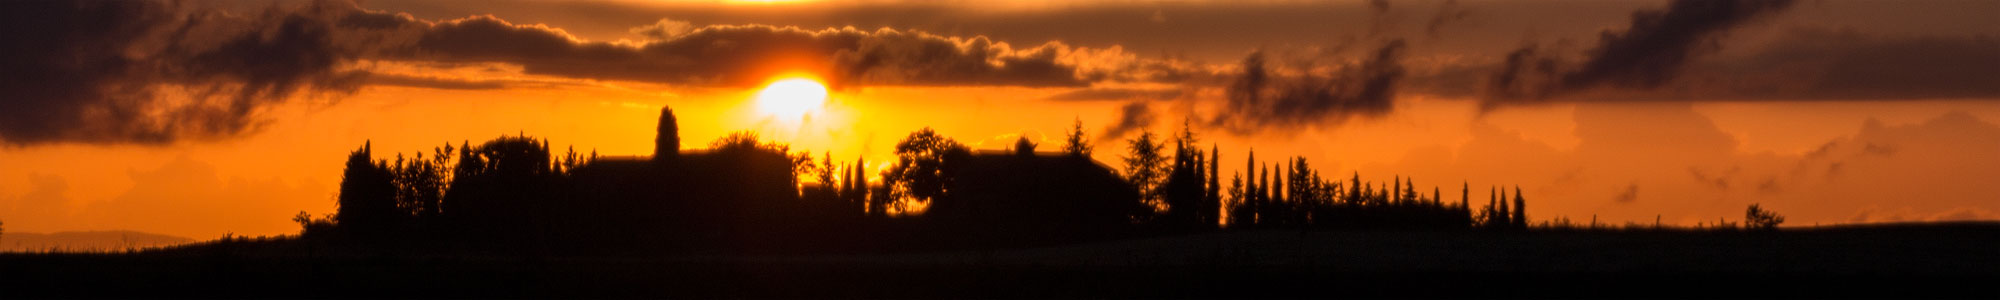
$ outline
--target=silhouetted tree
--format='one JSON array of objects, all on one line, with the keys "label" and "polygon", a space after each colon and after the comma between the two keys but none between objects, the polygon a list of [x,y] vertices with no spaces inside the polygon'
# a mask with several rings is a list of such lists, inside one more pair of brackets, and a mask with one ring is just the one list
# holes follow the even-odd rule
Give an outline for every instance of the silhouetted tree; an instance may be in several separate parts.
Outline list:
[{"label": "silhouetted tree", "polygon": [[1764,230],[1775,230],[1777,226],[1784,222],[1785,218],[1772,211],[1762,209],[1759,204],[1754,203],[1747,207],[1745,221],[1748,228]]},{"label": "silhouetted tree", "polygon": [[1270,211],[1276,204],[1272,196],[1272,184],[1271,171],[1269,166],[1265,164],[1259,164],[1258,168],[1259,176],[1259,181],[1256,199],[1256,205],[1257,223],[1262,224],[1271,221],[1274,216],[1270,215]]},{"label": "silhouetted tree", "polygon": [[899,159],[885,175],[893,186],[896,194],[921,202],[926,202],[949,196],[949,188],[956,175],[958,161],[970,157],[970,150],[965,146],[947,137],[939,135],[930,128],[926,127],[911,134],[896,145],[895,152]]},{"label": "silhouetted tree", "polygon": [[545,212],[553,208],[551,200],[557,196],[556,175],[546,142],[521,135],[500,137],[464,151],[443,202],[442,211],[462,229],[481,237],[490,238],[525,236],[538,241],[547,237]]},{"label": "silhouetted tree", "polygon": [[320,218],[315,218],[305,211],[301,211],[294,216],[292,220],[301,226],[300,236],[320,236],[331,232],[337,228],[337,224],[333,221],[334,216],[330,214]]},{"label": "silhouetted tree", "polygon": [[663,106],[660,115],[657,126],[654,154],[654,160],[662,162],[666,161],[670,161],[678,157],[681,143],[678,133],[677,121],[670,107]]},{"label": "silhouetted tree", "polygon": [[1127,166],[1126,179],[1139,189],[1145,202],[1156,207],[1161,204],[1162,192],[1160,187],[1167,174],[1167,158],[1163,155],[1164,144],[1157,141],[1154,134],[1148,130],[1142,130],[1141,134],[1128,141],[1129,145],[1128,154],[1123,158]]},{"label": "silhouetted tree", "polygon": [[1498,203],[1498,191],[1497,187],[1489,186],[1489,203],[1483,208],[1480,219],[1483,226],[1490,227],[1497,225],[1501,218],[1497,207]]},{"label": "silhouetted tree", "polygon": [[1276,187],[1270,190],[1273,203],[1283,203],[1287,201],[1289,195],[1286,194],[1287,184],[1288,177],[1285,170],[1286,167],[1284,163],[1275,163],[1278,169],[1274,173],[1277,177],[1273,179]]},{"label": "silhouetted tree", "polygon": [[1242,173],[1237,171],[1233,176],[1228,192],[1229,198],[1231,202],[1228,209],[1229,213],[1228,220],[1229,226],[1237,228],[1241,228],[1250,225],[1249,223],[1253,216],[1246,200],[1245,185]]},{"label": "silhouetted tree", "polygon": [[1092,147],[1084,134],[1080,117],[1074,121],[1072,130],[1067,134],[1064,151],[1072,156],[1079,157],[1090,157],[1092,151]]},{"label": "silhouetted tree", "polygon": [[1498,228],[1508,228],[1512,227],[1513,222],[1508,204],[1507,203],[1508,195],[1506,189],[1498,189],[1500,194],[1497,199],[1495,216],[1497,221],[1492,224]]},{"label": "silhouetted tree", "polygon": [[825,151],[823,155],[820,165],[816,168],[815,177],[820,183],[822,189],[835,193],[834,197],[839,197],[841,193],[846,193],[843,189],[836,188],[835,175],[837,167],[831,157],[830,151]]},{"label": "silhouetted tree", "polygon": [[1414,204],[1421,204],[1422,200],[1423,200],[1421,196],[1414,188],[1414,177],[1406,178],[1402,189],[1405,196],[1405,201],[1414,202],[1419,202]]},{"label": "silhouetted tree", "polygon": [[1182,133],[1176,136],[1174,141],[1175,151],[1173,163],[1162,188],[1164,202],[1169,206],[1163,221],[1178,227],[1189,228],[1208,228],[1215,225],[1204,210],[1211,210],[1215,208],[1204,203],[1207,198],[1207,173],[1204,169],[1208,164],[1203,161],[1207,157],[1197,148],[1198,140],[1185,124]]},{"label": "silhouetted tree", "polygon": [[1017,155],[1027,157],[1031,157],[1035,155],[1035,149],[1038,145],[1028,139],[1023,135],[1018,138],[1014,145],[1014,149]]},{"label": "silhouetted tree", "polygon": [[1512,211],[1512,216],[1510,219],[1515,230],[1525,230],[1527,226],[1527,218],[1525,214],[1525,201],[1518,185],[1517,185],[1515,190],[1514,199],[1514,207]]},{"label": "silhouetted tree", "polygon": [[385,166],[372,161],[372,142],[369,142],[350,154],[343,174],[338,201],[337,223],[354,233],[362,236],[377,237],[390,231],[400,219],[395,197],[396,187],[393,176]]},{"label": "silhouetted tree", "polygon": [[1254,149],[1251,149],[1246,156],[1246,160],[1244,172],[1245,182],[1244,194],[1237,198],[1244,218],[1240,218],[1241,225],[1248,226],[1256,224],[1257,212],[1261,209],[1261,187],[1261,183],[1258,178],[1258,169],[1255,160],[1255,154]]},{"label": "silhouetted tree", "polygon": [[451,179],[452,156],[455,152],[453,146],[447,143],[442,146],[433,148],[431,159],[425,159],[423,152],[417,152],[413,159],[406,160],[399,154],[395,162],[389,165],[389,171],[393,176],[393,181],[396,186],[396,202],[403,214],[417,217],[423,220],[434,219],[441,214],[440,208],[443,196]]},{"label": "silhouetted tree", "polygon": [[1392,184],[1388,188],[1391,194],[1390,201],[1392,204],[1399,203],[1403,201],[1401,178],[1400,176],[1392,176]]},{"label": "silhouetted tree", "polygon": [[1219,180],[1219,147],[1212,144],[1209,154],[1207,170],[1208,174],[1207,176],[1208,182],[1206,186],[1206,196],[1204,200],[1203,223],[1213,227],[1220,224],[1222,203],[1220,194],[1222,187]]},{"label": "silhouetted tree", "polygon": [[851,168],[848,181],[851,193],[850,200],[855,205],[861,207],[863,211],[873,214],[878,213],[886,213],[886,211],[880,211],[876,208],[886,205],[888,201],[894,200],[894,197],[887,197],[871,192],[867,180],[867,165],[864,157],[858,154],[856,161]]},{"label": "silhouetted tree", "polygon": [[757,149],[762,147],[759,136],[755,131],[740,131],[732,132],[710,143],[710,148],[717,153],[748,151]]}]

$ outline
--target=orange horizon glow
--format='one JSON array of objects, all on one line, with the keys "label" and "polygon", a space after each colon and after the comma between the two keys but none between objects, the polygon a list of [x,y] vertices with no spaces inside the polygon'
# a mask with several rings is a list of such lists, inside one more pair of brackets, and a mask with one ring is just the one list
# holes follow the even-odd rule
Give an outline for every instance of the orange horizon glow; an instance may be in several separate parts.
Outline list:
[{"label": "orange horizon glow", "polygon": [[[1740,99],[1703,94],[1705,85],[1662,92],[1659,100],[1565,100],[1499,105],[1479,93],[1484,79],[1447,70],[1488,70],[1522,46],[1524,31],[1547,53],[1584,52],[1606,33],[1631,27],[1633,12],[1663,9],[1655,2],[1528,3],[1433,1],[1394,2],[1379,19],[1364,0],[1323,3],[1310,1],[1141,3],[1116,1],[941,5],[878,1],[775,5],[813,0],[713,1],[508,2],[486,6],[386,1],[363,3],[360,8],[407,22],[395,30],[434,30],[456,24],[469,44],[418,55],[335,59],[334,71],[368,72],[367,84],[251,101],[137,101],[152,85],[117,80],[164,80],[176,98],[202,92],[230,96],[238,85],[186,86],[154,76],[104,76],[105,103],[72,107],[73,99],[18,105],[0,98],[0,109],[74,108],[77,115],[156,114],[157,120],[123,125],[174,130],[217,125],[202,118],[231,111],[199,109],[249,102],[243,131],[158,142],[105,141],[105,135],[74,134],[72,139],[0,145],[0,218],[6,232],[137,230],[203,239],[223,235],[296,234],[293,213],[332,214],[345,155],[366,142],[381,161],[517,133],[547,139],[553,151],[631,157],[653,153],[656,123],[663,106],[675,110],[683,150],[701,148],[731,132],[749,131],[818,160],[866,161],[868,182],[881,182],[897,141],[926,126],[977,150],[1003,150],[1024,135],[1048,152],[1059,150],[1074,121],[1080,120],[1099,164],[1122,171],[1129,138],[1142,129],[1169,138],[1187,121],[1205,149],[1217,148],[1223,185],[1248,166],[1301,157],[1328,177],[1378,183],[1414,177],[1421,192],[1437,187],[1450,202],[1468,185],[1475,203],[1488,188],[1519,186],[1528,197],[1529,218],[1689,225],[1739,217],[1751,202],[1791,216],[1789,225],[2000,219],[2000,129],[2000,104],[1981,95],[1869,94],[1848,98]],[[1714,75],[1762,68],[1816,70],[1810,63],[1739,66],[1803,31],[1825,43],[1899,41],[1908,36],[1936,36],[1912,43],[2000,33],[1987,9],[1863,2],[1833,2],[1797,7],[1708,40],[1682,71]],[[1312,120],[1239,128],[1213,121],[1270,111],[1238,111],[1229,89],[1248,52],[1267,55],[1274,79],[1299,70],[1328,70],[1319,80],[1344,78],[1365,68],[1376,40],[1404,40],[1400,85],[1414,86],[1354,117],[1311,119],[1354,107],[1269,106],[1280,115]],[[429,31],[373,35],[341,31],[327,37],[332,46],[378,38],[391,47],[423,43]],[[182,42],[127,38],[119,58]],[[113,125],[49,123],[48,130],[127,132]],[[253,77],[283,64],[215,77]],[[283,83],[300,85],[349,77],[307,77]],[[184,42],[190,45],[229,40],[218,34]],[[1723,78],[1671,78],[1670,83],[1727,81]],[[680,25],[648,36],[641,26]],[[1346,92],[1350,85],[1299,85]],[[274,38],[272,31],[256,27],[253,37]],[[172,69],[134,62],[128,69]],[[1973,39],[1967,45],[1991,47],[1991,39]]]}]

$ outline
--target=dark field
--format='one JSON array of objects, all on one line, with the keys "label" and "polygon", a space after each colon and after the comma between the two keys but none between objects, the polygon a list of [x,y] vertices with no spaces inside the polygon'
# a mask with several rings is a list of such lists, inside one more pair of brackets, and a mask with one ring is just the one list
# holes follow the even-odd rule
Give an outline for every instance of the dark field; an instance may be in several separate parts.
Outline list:
[{"label": "dark field", "polygon": [[326,249],[295,240],[216,243],[131,254],[0,254],[0,296],[17,297],[350,297],[871,297],[961,298],[968,297],[1224,297],[1700,297],[1963,297],[1992,299],[2000,294],[1991,284],[2000,271],[2000,223],[1885,225],[1756,232],[1649,230],[1546,230],[1521,233],[1346,231],[1251,231],[1137,238],[1062,246],[1013,249],[874,254],[752,256],[670,255],[651,257],[541,257],[433,255]]}]

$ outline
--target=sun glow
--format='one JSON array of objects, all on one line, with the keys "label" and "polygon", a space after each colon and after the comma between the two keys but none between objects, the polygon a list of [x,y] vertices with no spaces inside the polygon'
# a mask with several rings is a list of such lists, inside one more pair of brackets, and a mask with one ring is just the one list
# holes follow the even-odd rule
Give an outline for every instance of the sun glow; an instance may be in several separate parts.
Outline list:
[{"label": "sun glow", "polygon": [[757,94],[755,99],[760,110],[765,113],[778,116],[792,118],[801,118],[809,113],[819,110],[825,103],[829,95],[826,86],[819,82],[808,78],[790,78],[772,82],[765,87]]}]

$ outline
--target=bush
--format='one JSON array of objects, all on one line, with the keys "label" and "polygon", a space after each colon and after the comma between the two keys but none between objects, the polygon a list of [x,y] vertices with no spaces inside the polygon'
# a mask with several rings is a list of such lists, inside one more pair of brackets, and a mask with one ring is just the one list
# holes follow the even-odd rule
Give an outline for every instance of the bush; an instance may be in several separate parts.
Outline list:
[{"label": "bush", "polygon": [[1746,211],[1746,224],[1750,229],[1775,230],[1779,224],[1784,223],[1784,217],[1772,211],[1762,209],[1758,204],[1751,204]]}]

